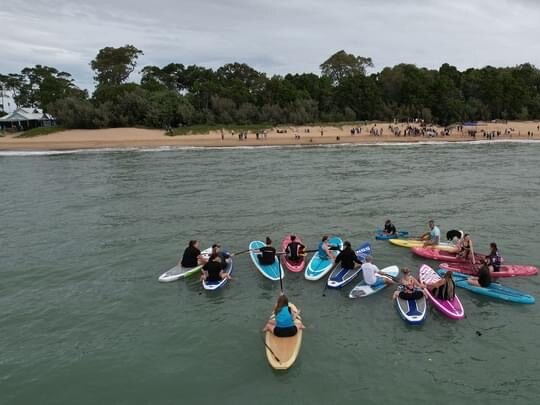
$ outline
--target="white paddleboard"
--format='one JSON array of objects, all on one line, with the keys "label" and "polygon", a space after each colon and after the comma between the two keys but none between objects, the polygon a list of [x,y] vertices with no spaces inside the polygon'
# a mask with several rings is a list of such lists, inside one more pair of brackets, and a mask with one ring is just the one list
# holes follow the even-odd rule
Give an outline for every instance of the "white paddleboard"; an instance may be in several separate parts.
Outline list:
[{"label": "white paddleboard", "polygon": [[[170,269],[158,277],[158,281],[163,282],[172,282],[177,280],[191,275],[201,270],[204,265],[200,265],[195,267],[184,267],[179,264],[178,265]],[[201,252],[201,255],[206,258],[209,258],[212,250],[210,247]]]},{"label": "white paddleboard", "polygon": [[[355,286],[349,293],[349,298],[357,298],[366,297],[380,291],[386,287],[386,284],[379,284],[374,287],[367,284],[363,280]],[[380,271],[393,277],[397,277],[399,273],[399,267],[394,265],[381,269]],[[379,275],[375,275],[378,279],[382,279],[383,277]]]}]

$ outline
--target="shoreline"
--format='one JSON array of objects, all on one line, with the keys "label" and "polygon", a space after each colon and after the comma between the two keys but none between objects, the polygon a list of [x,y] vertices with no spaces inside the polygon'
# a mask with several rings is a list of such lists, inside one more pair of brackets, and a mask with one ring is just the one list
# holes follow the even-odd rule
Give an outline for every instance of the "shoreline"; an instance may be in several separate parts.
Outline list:
[{"label": "shoreline", "polygon": [[[70,130],[29,138],[17,138],[12,134],[0,137],[0,151],[7,152],[98,150],[126,150],[198,148],[239,148],[332,146],[345,145],[385,145],[455,143],[528,142],[540,141],[539,122],[509,122],[504,124],[498,123],[485,123],[478,126],[476,137],[470,136],[468,126],[462,131],[452,129],[449,134],[432,136],[420,135],[397,136],[389,128],[401,130],[408,124],[397,124],[381,123],[356,127],[347,124],[342,127],[320,126],[292,126],[275,128],[267,131],[266,139],[256,139],[256,133],[247,133],[247,139],[241,139],[233,132],[212,131],[207,134],[197,134],[168,136],[161,130],[133,128],[122,128],[87,130]],[[378,136],[369,132],[375,128],[381,132]],[[361,133],[351,134],[352,128],[358,128]],[[430,127],[436,130],[444,130],[440,127]],[[493,137],[487,136],[488,132],[493,132]]]}]

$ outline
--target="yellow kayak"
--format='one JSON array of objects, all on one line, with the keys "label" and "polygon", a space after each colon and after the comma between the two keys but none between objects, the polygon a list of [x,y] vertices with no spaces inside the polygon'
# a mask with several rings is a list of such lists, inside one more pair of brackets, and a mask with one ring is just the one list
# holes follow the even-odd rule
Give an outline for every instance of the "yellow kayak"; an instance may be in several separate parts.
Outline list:
[{"label": "yellow kayak", "polygon": [[[277,370],[285,370],[291,367],[294,363],[299,353],[302,341],[302,334],[303,330],[299,328],[297,334],[292,337],[278,337],[267,330],[265,337],[266,349],[266,356],[271,367]],[[288,303],[294,313],[298,313],[297,308],[292,303]],[[301,320],[300,316],[296,314],[296,319]]]},{"label": "yellow kayak", "polygon": [[[389,242],[397,246],[409,248],[416,247],[423,247],[424,242],[419,240],[405,239],[389,239]],[[445,251],[454,252],[457,250],[456,246],[448,243],[444,243],[433,246],[434,248]]]}]

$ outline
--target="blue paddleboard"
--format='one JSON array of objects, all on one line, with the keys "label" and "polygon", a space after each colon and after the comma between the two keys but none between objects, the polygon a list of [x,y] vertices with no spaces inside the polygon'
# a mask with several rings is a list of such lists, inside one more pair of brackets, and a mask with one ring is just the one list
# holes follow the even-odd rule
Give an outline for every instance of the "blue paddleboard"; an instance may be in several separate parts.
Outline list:
[{"label": "blue paddleboard", "polygon": [[[333,270],[329,277],[327,281],[327,286],[330,288],[341,288],[350,282],[360,273],[361,269],[360,267],[353,269],[346,269],[340,266]],[[371,245],[369,243],[365,242],[358,247],[355,252],[359,260],[364,262],[366,257],[372,253]]]},{"label": "blue paddleboard", "polygon": [[[202,283],[204,289],[207,290],[213,291],[221,288],[227,284],[228,280],[227,278],[217,281],[207,281],[203,280]],[[227,264],[224,270],[228,275],[232,274],[234,268],[232,256],[226,260]]]},{"label": "blue paddleboard", "polygon": [[[275,259],[273,264],[269,265],[265,265],[260,263],[258,257],[259,253],[251,251],[250,256],[253,262],[262,275],[271,280],[275,281],[280,279],[280,272],[281,274],[281,278],[284,278],[284,273],[280,261],[276,255]],[[259,249],[267,245],[261,241],[252,241],[249,246],[249,249]]]},{"label": "blue paddleboard", "polygon": [[[527,293],[501,285],[501,284],[492,282],[488,288],[480,287],[469,284],[467,280],[471,276],[456,272],[452,272],[452,275],[457,286],[468,290],[475,293],[510,302],[525,304],[535,304],[535,298]],[[447,271],[438,268],[437,273],[442,277]]]},{"label": "blue paddleboard", "polygon": [[378,240],[385,240],[408,237],[406,236],[410,235],[408,231],[397,231],[395,235],[384,234],[384,230],[377,230],[375,235],[375,239]]},{"label": "blue paddleboard", "polygon": [[[320,259],[318,252],[316,252],[311,259],[305,269],[304,275],[307,280],[318,280],[325,276],[332,268],[334,264],[333,260],[329,259]],[[336,236],[329,237],[329,246],[331,247],[338,248],[338,250],[332,250],[336,256],[343,247],[343,243],[342,239]]]}]

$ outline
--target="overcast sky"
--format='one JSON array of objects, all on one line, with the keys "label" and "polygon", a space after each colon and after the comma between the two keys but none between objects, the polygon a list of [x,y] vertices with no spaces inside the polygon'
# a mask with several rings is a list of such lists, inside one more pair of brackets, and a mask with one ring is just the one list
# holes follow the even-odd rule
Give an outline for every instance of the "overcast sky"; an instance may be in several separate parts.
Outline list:
[{"label": "overcast sky", "polygon": [[146,65],[164,65],[170,62],[202,65],[215,68],[230,62],[242,62],[269,74],[319,72],[319,66],[328,56],[341,49],[357,55],[372,57],[376,70],[404,62],[437,69],[445,61],[458,67],[509,66],[527,62],[540,66],[540,1],[532,0],[300,0],[54,0],[10,0],[0,5],[0,73],[18,72],[22,67],[43,64],[70,72],[80,87],[93,88],[93,81],[89,63],[102,47],[131,44],[145,52],[139,61],[138,70]]}]

